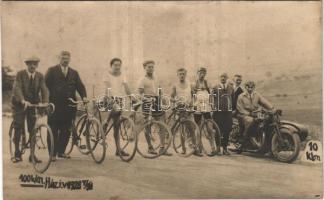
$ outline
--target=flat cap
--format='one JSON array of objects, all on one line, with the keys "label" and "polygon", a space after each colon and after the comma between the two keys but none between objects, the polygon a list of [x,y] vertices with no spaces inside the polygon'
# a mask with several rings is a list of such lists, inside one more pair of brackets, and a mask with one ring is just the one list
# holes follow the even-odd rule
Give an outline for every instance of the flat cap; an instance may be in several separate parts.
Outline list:
[{"label": "flat cap", "polygon": [[32,56],[26,59],[25,60],[24,62],[26,63],[29,62],[38,62],[41,60],[39,58],[35,56]]},{"label": "flat cap", "polygon": [[201,72],[202,71],[207,72],[207,69],[204,67],[200,67],[197,72]]},{"label": "flat cap", "polygon": [[146,66],[148,64],[154,64],[156,63],[152,60],[147,60],[143,62],[143,66]]}]

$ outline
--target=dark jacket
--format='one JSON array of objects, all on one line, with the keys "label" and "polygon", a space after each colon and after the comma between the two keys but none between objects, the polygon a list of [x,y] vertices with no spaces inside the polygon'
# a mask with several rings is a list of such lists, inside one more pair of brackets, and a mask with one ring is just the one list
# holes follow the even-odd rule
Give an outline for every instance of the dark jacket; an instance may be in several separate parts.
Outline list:
[{"label": "dark jacket", "polygon": [[212,92],[214,99],[214,107],[213,109],[217,111],[232,111],[232,98],[234,90],[232,86],[229,84],[228,83],[225,89],[225,91],[223,88],[221,84],[217,84],[214,88],[213,86],[213,92]]},{"label": "dark jacket", "polygon": [[41,103],[39,102],[45,103],[49,101],[48,90],[46,87],[44,78],[43,74],[39,73],[40,72],[35,72],[33,83],[32,87],[31,85],[32,90],[30,90],[30,78],[28,73],[27,70],[22,70],[17,73],[14,83],[11,101],[14,107],[15,106],[22,106],[21,102],[24,100],[34,104]]},{"label": "dark jacket", "polygon": [[76,100],[76,90],[82,98],[86,96],[86,90],[84,85],[81,80],[77,71],[69,67],[68,72],[66,78],[63,73],[60,65],[55,65],[57,66],[50,67],[47,72],[45,78],[47,86],[49,90],[49,101],[55,105],[55,111],[51,117],[51,119],[56,120],[69,120],[75,117],[76,108],[69,106],[71,103],[67,100],[70,98]]},{"label": "dark jacket", "polygon": [[232,100],[233,103],[232,104],[233,110],[236,110],[238,97],[240,94],[244,92],[242,88],[240,87],[239,87],[234,91],[232,99],[233,101]]}]

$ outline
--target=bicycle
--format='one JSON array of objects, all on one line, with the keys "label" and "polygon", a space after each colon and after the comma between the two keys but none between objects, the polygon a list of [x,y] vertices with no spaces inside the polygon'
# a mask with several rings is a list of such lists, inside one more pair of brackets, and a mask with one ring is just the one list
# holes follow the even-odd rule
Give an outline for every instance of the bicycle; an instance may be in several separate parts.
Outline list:
[{"label": "bicycle", "polygon": [[219,128],[216,122],[215,123],[213,119],[206,119],[204,115],[207,112],[202,112],[201,115],[201,120],[200,124],[198,124],[200,134],[199,135],[199,149],[203,151],[205,155],[209,156],[213,156],[213,153],[216,149],[216,145],[218,149],[219,148],[221,143],[221,138],[222,136]]},{"label": "bicycle", "polygon": [[[138,103],[133,105],[135,113],[131,117],[136,124],[136,113],[142,113],[144,116],[144,124],[142,125],[137,133],[137,151],[142,157],[151,159],[156,158],[166,153],[171,143],[171,132],[168,126],[163,122],[156,120],[157,117],[165,117],[165,112],[154,113],[152,107],[156,99],[148,97],[144,102],[142,101]],[[150,107],[149,112],[138,111],[139,108],[145,104],[145,103],[149,103]],[[163,142],[163,148],[160,147]],[[143,142],[143,136],[145,139]],[[158,153],[156,151],[159,149]],[[147,154],[144,152],[147,151]]]},{"label": "bicycle", "polygon": [[77,106],[79,105],[83,105],[84,107],[85,114],[83,115],[84,117],[79,118],[77,124],[81,124],[82,131],[83,129],[85,130],[78,133],[86,137],[86,146],[94,161],[99,164],[103,162],[105,158],[107,145],[105,139],[104,130],[103,132],[102,126],[100,122],[97,118],[95,118],[93,114],[90,113],[88,107],[89,101],[76,101],[69,97],[69,101],[73,104],[69,106],[79,107]]},{"label": "bicycle", "polygon": [[[103,128],[105,137],[107,137],[110,131],[116,126],[118,127],[118,133],[116,139],[116,155],[118,155],[122,161],[129,162],[134,158],[136,152],[137,144],[137,136],[135,132],[135,127],[134,122],[131,118],[122,115],[122,111],[110,110],[107,112],[111,112],[105,122]],[[104,112],[108,110],[106,109],[99,109],[98,105],[97,108],[95,112],[95,116],[98,116],[100,122],[103,122],[102,115],[101,117],[101,112]],[[115,98],[111,98],[110,104],[111,106],[116,105],[116,100]],[[111,119],[114,117],[119,118],[116,120]],[[110,124],[111,120],[113,120],[112,124],[111,122]]]},{"label": "bicycle", "polygon": [[183,157],[188,157],[194,153],[197,149],[198,147],[197,138],[199,138],[199,128],[196,123],[192,120],[187,118],[195,111],[189,110],[183,110],[187,108],[181,106],[181,105],[176,106],[178,107],[173,108],[171,113],[168,117],[167,120],[167,124],[171,127],[173,148],[177,154]]},{"label": "bicycle", "polygon": [[[47,105],[39,104],[34,104],[28,105],[27,109],[33,109],[34,114],[32,115],[35,117],[36,121],[32,131],[33,133],[32,137],[29,137],[28,141],[26,141],[26,136],[25,125],[20,135],[20,139],[19,148],[21,150],[21,154],[25,153],[26,149],[30,148],[31,152],[31,158],[35,171],[39,173],[43,173],[50,167],[52,157],[54,153],[54,139],[52,131],[48,124],[40,121],[42,117],[48,114],[52,114],[54,112],[55,108],[54,104],[51,103]],[[14,145],[15,147],[14,140],[14,121],[10,124],[9,135],[9,146],[10,150],[11,160],[13,160],[14,156]],[[41,109],[47,109],[49,112],[40,112]],[[43,150],[46,152],[39,152],[36,150]],[[42,162],[37,162],[36,157]]]},{"label": "bicycle", "polygon": [[83,113],[79,118],[78,120],[74,119],[72,121],[72,125],[70,131],[71,135],[70,133],[69,141],[66,148],[65,153],[66,155],[70,155],[73,150],[74,146],[76,146],[80,153],[86,155],[88,155],[90,152],[88,148],[87,149],[86,138],[86,122],[85,117],[86,119],[88,115],[86,109],[82,109],[78,108],[77,104],[75,104],[76,103],[75,101],[73,105],[68,105],[71,107],[77,107],[77,111]]}]

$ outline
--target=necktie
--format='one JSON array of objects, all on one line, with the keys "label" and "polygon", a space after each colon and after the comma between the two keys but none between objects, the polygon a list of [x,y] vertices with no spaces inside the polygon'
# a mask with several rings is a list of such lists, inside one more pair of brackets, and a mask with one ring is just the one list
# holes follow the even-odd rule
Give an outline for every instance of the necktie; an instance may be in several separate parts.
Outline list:
[{"label": "necktie", "polygon": [[31,74],[30,76],[30,82],[34,81],[33,80],[33,76]]},{"label": "necktie", "polygon": [[34,86],[33,87],[34,83],[33,85],[34,79],[32,75],[30,75],[29,84],[29,89],[28,87],[29,91],[29,94],[31,99],[30,99],[32,103],[35,99],[35,95]]},{"label": "necktie", "polygon": [[63,73],[66,78],[67,75],[67,67],[63,67]]}]

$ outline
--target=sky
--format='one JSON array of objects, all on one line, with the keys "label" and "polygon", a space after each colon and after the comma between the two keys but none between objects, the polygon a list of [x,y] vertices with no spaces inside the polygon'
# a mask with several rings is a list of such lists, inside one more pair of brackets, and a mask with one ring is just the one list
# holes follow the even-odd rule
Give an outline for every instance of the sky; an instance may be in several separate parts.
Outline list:
[{"label": "sky", "polygon": [[78,70],[81,77],[88,86],[97,84],[103,72],[109,70],[109,61],[114,57],[120,57],[123,61],[123,70],[131,80],[136,80],[145,73],[142,64],[145,59],[152,59],[156,61],[156,74],[166,80],[174,80],[176,76],[176,69],[183,66],[189,70],[189,76],[193,78],[198,67],[205,66],[208,70],[207,78],[214,80],[222,73],[226,72],[231,76],[238,73],[250,79],[261,79],[268,70],[274,73],[321,71],[321,23],[321,2],[207,2],[190,2],[3,2],[2,25],[2,59],[4,64],[22,70],[25,66],[23,62],[25,58],[35,55],[41,59],[39,71],[46,72],[47,68],[58,63],[58,56],[61,50],[68,50],[72,53],[71,67]]}]

